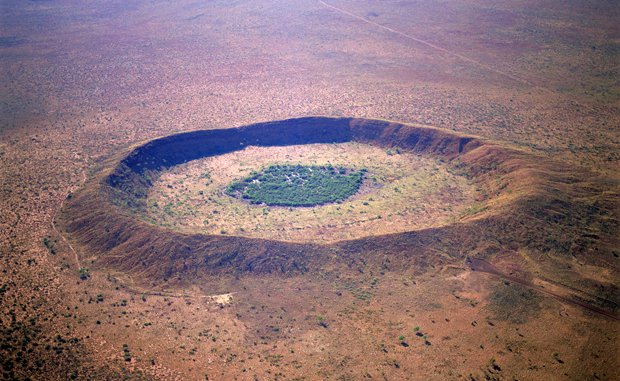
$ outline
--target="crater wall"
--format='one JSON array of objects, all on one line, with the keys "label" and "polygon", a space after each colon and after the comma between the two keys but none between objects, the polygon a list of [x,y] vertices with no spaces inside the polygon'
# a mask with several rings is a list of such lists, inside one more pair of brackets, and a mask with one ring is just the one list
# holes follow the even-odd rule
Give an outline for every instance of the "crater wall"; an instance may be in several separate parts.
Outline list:
[{"label": "crater wall", "polygon": [[[576,169],[570,169],[548,160],[477,138],[437,129],[379,120],[340,118],[309,117],[257,124],[236,128],[189,132],[156,139],[130,151],[121,160],[102,171],[68,202],[57,221],[86,256],[95,258],[93,267],[110,268],[140,276],[144,281],[188,284],[212,275],[251,273],[276,273],[286,274],[312,272],[328,266],[354,270],[374,268],[378,271],[411,271],[462,259],[468,256],[488,257],[496,253],[527,248],[546,251],[562,251],[570,255],[585,255],[593,244],[581,235],[585,224],[596,224],[602,230],[613,231],[618,221],[601,218],[614,213],[614,201],[599,197],[596,206],[583,201],[584,195],[600,194],[592,175],[584,173],[574,176]],[[231,236],[185,234],[146,223],[134,214],[143,207],[148,189],[161,170],[192,160],[238,150],[250,145],[266,146],[323,143],[339,143],[353,141],[388,147],[394,147],[435,158],[451,166],[453,170],[476,181],[487,195],[477,212],[445,227],[370,237],[324,245],[320,243],[302,244]],[[599,261],[608,261],[607,256],[597,252]],[[611,239],[607,248],[618,242]],[[577,178],[584,179],[578,187]]]}]

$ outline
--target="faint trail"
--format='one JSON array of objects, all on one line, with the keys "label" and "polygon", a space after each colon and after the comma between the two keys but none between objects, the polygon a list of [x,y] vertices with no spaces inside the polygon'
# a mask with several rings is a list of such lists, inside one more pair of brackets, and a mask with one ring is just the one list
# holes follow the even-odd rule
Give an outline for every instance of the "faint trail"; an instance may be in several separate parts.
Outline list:
[{"label": "faint trail", "polygon": [[199,295],[191,293],[179,293],[168,291],[162,291],[142,289],[133,286],[129,286],[121,283],[124,290],[132,294],[139,295],[137,294],[148,296],[155,296],[169,298],[196,299],[206,299],[214,302],[218,302],[218,298],[225,297],[230,297],[232,300],[232,296],[239,292],[233,292],[221,294],[209,295],[204,295],[206,294]]},{"label": "faint trail", "polygon": [[465,263],[474,271],[487,273],[518,284],[522,285],[550,296],[562,302],[574,305],[613,319],[619,322],[620,318],[616,314],[594,306],[581,300],[578,300],[573,297],[562,295],[546,289],[523,279],[505,274],[498,270],[490,263],[484,260],[476,258],[468,258]]},{"label": "faint trail", "polygon": [[461,60],[503,76],[517,82],[554,94],[555,92],[551,90],[533,83],[525,79],[500,70],[476,60],[421,39],[392,28],[385,26],[363,17],[357,15],[346,10],[329,4],[322,0],[318,0],[319,3],[325,7],[354,18],[366,23],[388,31],[424,45],[436,50],[457,58]]},{"label": "faint trail", "polygon": [[[52,228],[56,235],[58,235],[61,239],[70,249],[73,252],[75,261],[79,270],[82,267],[77,252],[71,244],[65,237],[57,228],[55,223],[58,213],[62,209],[67,198],[72,192],[70,190],[65,196],[65,197],[61,202],[59,206],[55,211],[52,217],[52,223],[51,221]],[[85,172],[84,171],[82,174],[82,186],[87,180]]]}]

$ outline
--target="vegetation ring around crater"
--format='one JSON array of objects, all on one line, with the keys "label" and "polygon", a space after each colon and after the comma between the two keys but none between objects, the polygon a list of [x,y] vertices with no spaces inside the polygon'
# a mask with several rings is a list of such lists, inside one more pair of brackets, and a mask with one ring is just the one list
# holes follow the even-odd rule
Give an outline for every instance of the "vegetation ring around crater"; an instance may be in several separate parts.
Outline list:
[{"label": "vegetation ring around crater", "polygon": [[253,172],[248,176],[229,185],[226,190],[227,195],[246,200],[253,204],[265,204],[271,206],[300,207],[308,207],[344,201],[358,192],[364,180],[366,169],[354,170],[343,167],[335,167],[331,165],[300,165],[285,164],[283,165],[272,165],[259,172]]}]

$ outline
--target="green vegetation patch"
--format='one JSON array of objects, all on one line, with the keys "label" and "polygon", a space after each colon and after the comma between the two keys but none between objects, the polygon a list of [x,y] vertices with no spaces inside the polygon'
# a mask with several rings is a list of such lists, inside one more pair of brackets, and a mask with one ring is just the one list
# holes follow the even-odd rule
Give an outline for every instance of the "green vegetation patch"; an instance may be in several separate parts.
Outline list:
[{"label": "green vegetation patch", "polygon": [[226,188],[226,193],[231,196],[244,199],[254,204],[264,204],[272,206],[303,207],[320,205],[330,203],[340,202],[357,193],[363,181],[366,170],[352,170],[342,167],[335,167],[331,165],[323,166],[283,165],[273,165],[259,172],[253,172],[247,177],[239,181],[234,182]]},{"label": "green vegetation patch", "polygon": [[496,319],[507,321],[520,324],[529,320],[529,318],[537,316],[541,308],[540,304],[543,300],[536,292],[526,287],[516,283],[503,282],[499,284],[494,288],[489,297],[489,308],[494,314]]}]

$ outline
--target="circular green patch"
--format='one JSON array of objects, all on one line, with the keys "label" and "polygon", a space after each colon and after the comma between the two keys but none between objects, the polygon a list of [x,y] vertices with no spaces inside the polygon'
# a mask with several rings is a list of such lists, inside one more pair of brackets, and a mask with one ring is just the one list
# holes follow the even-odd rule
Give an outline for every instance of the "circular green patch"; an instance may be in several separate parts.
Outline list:
[{"label": "circular green patch", "polygon": [[329,203],[340,202],[357,193],[363,181],[365,169],[355,171],[341,167],[325,166],[279,165],[273,165],[259,172],[254,172],[249,176],[239,181],[234,182],[226,188],[226,193],[231,196],[244,199],[254,204],[264,204],[272,206],[287,206],[292,207],[321,205]]}]

